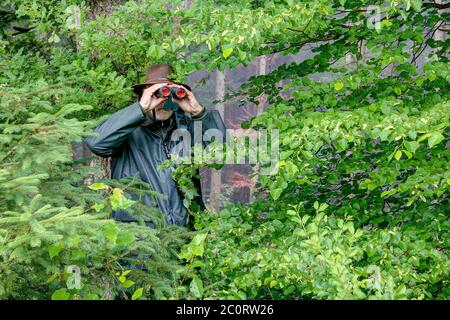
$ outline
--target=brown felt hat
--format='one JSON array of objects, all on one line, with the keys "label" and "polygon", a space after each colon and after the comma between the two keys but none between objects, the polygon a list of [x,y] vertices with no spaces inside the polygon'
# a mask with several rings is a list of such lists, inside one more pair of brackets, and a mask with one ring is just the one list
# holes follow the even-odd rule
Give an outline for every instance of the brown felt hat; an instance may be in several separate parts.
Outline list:
[{"label": "brown felt hat", "polygon": [[159,83],[163,83],[176,84],[181,85],[185,87],[190,91],[192,91],[188,85],[182,83],[178,83],[172,80],[170,77],[173,72],[172,66],[168,64],[154,64],[156,65],[151,65],[148,69],[146,77],[144,83],[136,84],[132,86],[134,92],[140,96],[144,88],[150,85]]}]

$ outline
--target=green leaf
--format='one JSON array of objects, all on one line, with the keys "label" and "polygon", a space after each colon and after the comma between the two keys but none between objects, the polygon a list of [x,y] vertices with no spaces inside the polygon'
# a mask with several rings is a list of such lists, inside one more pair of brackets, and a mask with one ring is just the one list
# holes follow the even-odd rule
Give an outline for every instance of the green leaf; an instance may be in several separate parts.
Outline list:
[{"label": "green leaf", "polygon": [[132,271],[130,270],[126,270],[118,277],[120,278],[118,278],[121,283],[123,284],[127,281],[126,276]]},{"label": "green leaf", "polygon": [[51,245],[48,249],[49,254],[51,259],[59,254],[62,249],[64,248],[64,244],[62,243],[58,243]]},{"label": "green leaf", "polygon": [[394,157],[396,160],[400,160],[402,155],[402,151],[400,150],[399,150],[395,153]]},{"label": "green leaf", "polygon": [[108,238],[110,241],[114,242],[116,241],[118,233],[118,229],[116,225],[111,223],[103,227],[103,233],[107,239]]},{"label": "green leaf", "polygon": [[204,246],[202,245],[198,246],[192,246],[191,250],[194,255],[197,256],[203,256],[204,250]]},{"label": "green leaf", "polygon": [[194,276],[190,284],[190,292],[197,298],[202,298],[204,291],[202,280],[197,276]]},{"label": "green leaf", "polygon": [[315,201],[313,205],[314,209],[317,210],[318,210],[319,206],[319,205],[318,201]]},{"label": "green leaf", "polygon": [[238,51],[240,60],[245,60],[247,55],[247,54],[246,52],[241,50],[238,48]]},{"label": "green leaf", "polygon": [[197,234],[193,239],[190,244],[192,254],[196,256],[203,256],[204,252],[204,242],[206,238],[207,234],[205,233],[203,234]]},{"label": "green leaf", "polygon": [[383,191],[380,196],[382,198],[384,198],[386,196],[390,196],[396,193],[397,192],[396,189],[390,189],[392,190]]},{"label": "green leaf", "polygon": [[139,288],[133,293],[132,298],[132,300],[136,300],[140,298],[141,296],[142,298],[143,292],[143,288]]},{"label": "green leaf", "polygon": [[207,233],[203,233],[199,234],[195,235],[195,237],[191,240],[192,244],[197,246],[203,244],[207,236]]},{"label": "green leaf", "polygon": [[436,131],[434,133],[433,131],[428,139],[428,146],[431,148],[436,145],[440,143],[440,142],[444,140],[444,137],[440,132]]},{"label": "green leaf", "polygon": [[59,36],[55,33],[53,31],[53,34],[49,37],[48,42],[51,43],[59,43],[60,41],[60,40]]},{"label": "green leaf", "polygon": [[431,136],[431,133],[427,133],[423,135],[416,141],[420,143],[422,141],[426,139]]},{"label": "green leaf", "polygon": [[126,270],[122,272],[121,276],[125,276],[124,277],[128,275],[129,273],[130,275],[131,270]]},{"label": "green leaf", "polygon": [[123,287],[125,288],[129,288],[135,284],[135,282],[128,279],[123,282]]},{"label": "green leaf", "polygon": [[223,57],[226,59],[231,55],[233,51],[233,47],[230,47],[223,50]]},{"label": "green leaf", "polygon": [[340,82],[336,82],[334,85],[334,89],[337,91],[341,90],[344,86],[344,85],[343,83],[339,81]]},{"label": "green leaf", "polygon": [[410,0],[411,4],[411,5],[416,12],[419,12],[421,10],[422,6],[422,0]]},{"label": "green leaf", "polygon": [[192,250],[187,246],[185,246],[180,252],[178,255],[178,258],[182,260],[185,259],[183,260],[189,261],[193,256]]},{"label": "green leaf", "polygon": [[111,206],[113,210],[125,210],[131,207],[135,202],[135,201],[128,199],[124,194],[123,190],[119,188],[114,188],[111,196],[108,198],[110,202]]},{"label": "green leaf", "polygon": [[413,155],[412,154],[411,152],[405,150],[401,151],[406,155],[408,159],[411,159]]},{"label": "green leaf", "polygon": [[67,292],[66,288],[61,288],[63,289],[59,289],[54,292],[51,297],[51,300],[68,300],[70,296],[70,293]]},{"label": "green leaf", "polygon": [[97,190],[101,190],[108,189],[108,185],[107,185],[103,183],[94,183],[88,186],[89,189],[97,191]]},{"label": "green leaf", "polygon": [[431,72],[427,74],[428,79],[431,81],[437,80],[435,79],[437,78],[435,73],[433,72]]},{"label": "green leaf", "polygon": [[419,142],[415,141],[406,141],[405,143],[404,141],[404,146],[406,149],[407,150],[411,152],[411,153],[415,153],[415,152],[419,147],[420,146]]},{"label": "green leaf", "polygon": [[321,212],[326,210],[327,209],[329,205],[326,203],[322,203],[319,208],[318,211]]},{"label": "green leaf", "polygon": [[284,189],[279,188],[277,188],[272,190],[271,189],[270,194],[274,200],[277,200],[280,196],[283,190]]},{"label": "green leaf", "polygon": [[56,273],[54,274],[47,279],[46,283],[51,283],[53,281],[57,278],[58,278],[59,274],[60,273]]},{"label": "green leaf", "polygon": [[287,215],[293,216],[296,216],[298,214],[293,210],[287,210],[286,214],[287,212]]},{"label": "green leaf", "polygon": [[91,208],[93,208],[96,212],[100,212],[101,210],[105,208],[105,204],[101,203],[98,203],[91,206]]},{"label": "green leaf", "polygon": [[[387,27],[388,27],[392,26],[392,22],[390,20],[386,19],[384,20],[383,21],[383,25]],[[396,87],[395,89],[397,89]],[[399,92],[398,94],[400,94]],[[397,91],[396,92],[397,94]]]}]

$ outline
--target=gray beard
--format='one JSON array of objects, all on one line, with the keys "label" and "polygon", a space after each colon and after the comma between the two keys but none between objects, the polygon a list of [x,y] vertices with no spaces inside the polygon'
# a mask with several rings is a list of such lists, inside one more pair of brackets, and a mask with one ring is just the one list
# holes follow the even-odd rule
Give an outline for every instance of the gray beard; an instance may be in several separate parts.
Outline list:
[{"label": "gray beard", "polygon": [[168,118],[164,120],[158,119],[154,120],[152,111],[145,113],[145,118],[142,124],[140,125],[145,126],[152,124],[154,124],[155,122],[162,123],[160,122],[165,122],[169,121],[172,117],[172,115],[168,117]]}]

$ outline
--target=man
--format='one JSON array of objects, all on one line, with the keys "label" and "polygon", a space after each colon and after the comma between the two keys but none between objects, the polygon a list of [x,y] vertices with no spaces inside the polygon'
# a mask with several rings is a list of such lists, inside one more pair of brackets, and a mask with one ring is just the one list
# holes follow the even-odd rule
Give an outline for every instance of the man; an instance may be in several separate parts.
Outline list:
[{"label": "man", "polygon": [[[156,198],[157,206],[165,214],[167,223],[185,226],[188,214],[186,209],[183,205],[183,200],[171,175],[170,169],[164,169],[158,170],[157,166],[170,157],[170,151],[175,143],[171,138],[173,131],[181,126],[187,129],[193,138],[194,122],[199,121],[202,126],[202,133],[209,129],[219,129],[225,137],[225,126],[218,112],[214,110],[207,110],[201,106],[188,85],[174,82],[169,78],[174,69],[168,64],[159,64],[149,67],[144,84],[133,85],[134,92],[138,94],[139,98],[137,102],[113,114],[109,118],[94,129],[98,135],[85,139],[86,144],[93,153],[102,157],[111,157],[111,178],[116,179],[131,176],[136,176],[142,180],[149,183],[153,190],[165,196],[165,198]],[[172,88],[183,88],[187,95],[181,99],[172,99],[172,103],[179,105],[180,111],[167,110],[166,103],[170,102],[167,97],[157,95],[158,90],[166,85]],[[118,220],[125,221],[136,221],[135,217],[124,211],[115,211],[112,216]],[[205,208],[201,199],[200,181],[193,181],[197,187],[199,196],[196,200],[200,207]],[[153,207],[152,201],[146,195],[143,200],[147,206]],[[151,221],[145,221],[152,225]]]}]

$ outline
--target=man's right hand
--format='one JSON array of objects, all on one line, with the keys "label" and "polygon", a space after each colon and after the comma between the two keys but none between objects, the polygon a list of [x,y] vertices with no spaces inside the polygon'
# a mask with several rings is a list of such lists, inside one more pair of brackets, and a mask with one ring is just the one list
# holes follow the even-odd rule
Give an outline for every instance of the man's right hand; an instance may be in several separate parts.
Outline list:
[{"label": "man's right hand", "polygon": [[143,90],[143,93],[140,100],[140,103],[144,111],[144,112],[148,112],[154,109],[161,103],[166,100],[167,100],[167,97],[159,97],[159,98],[154,95],[154,93],[162,87],[163,87],[169,84],[163,83],[159,83],[161,84],[155,84],[148,87]]}]

